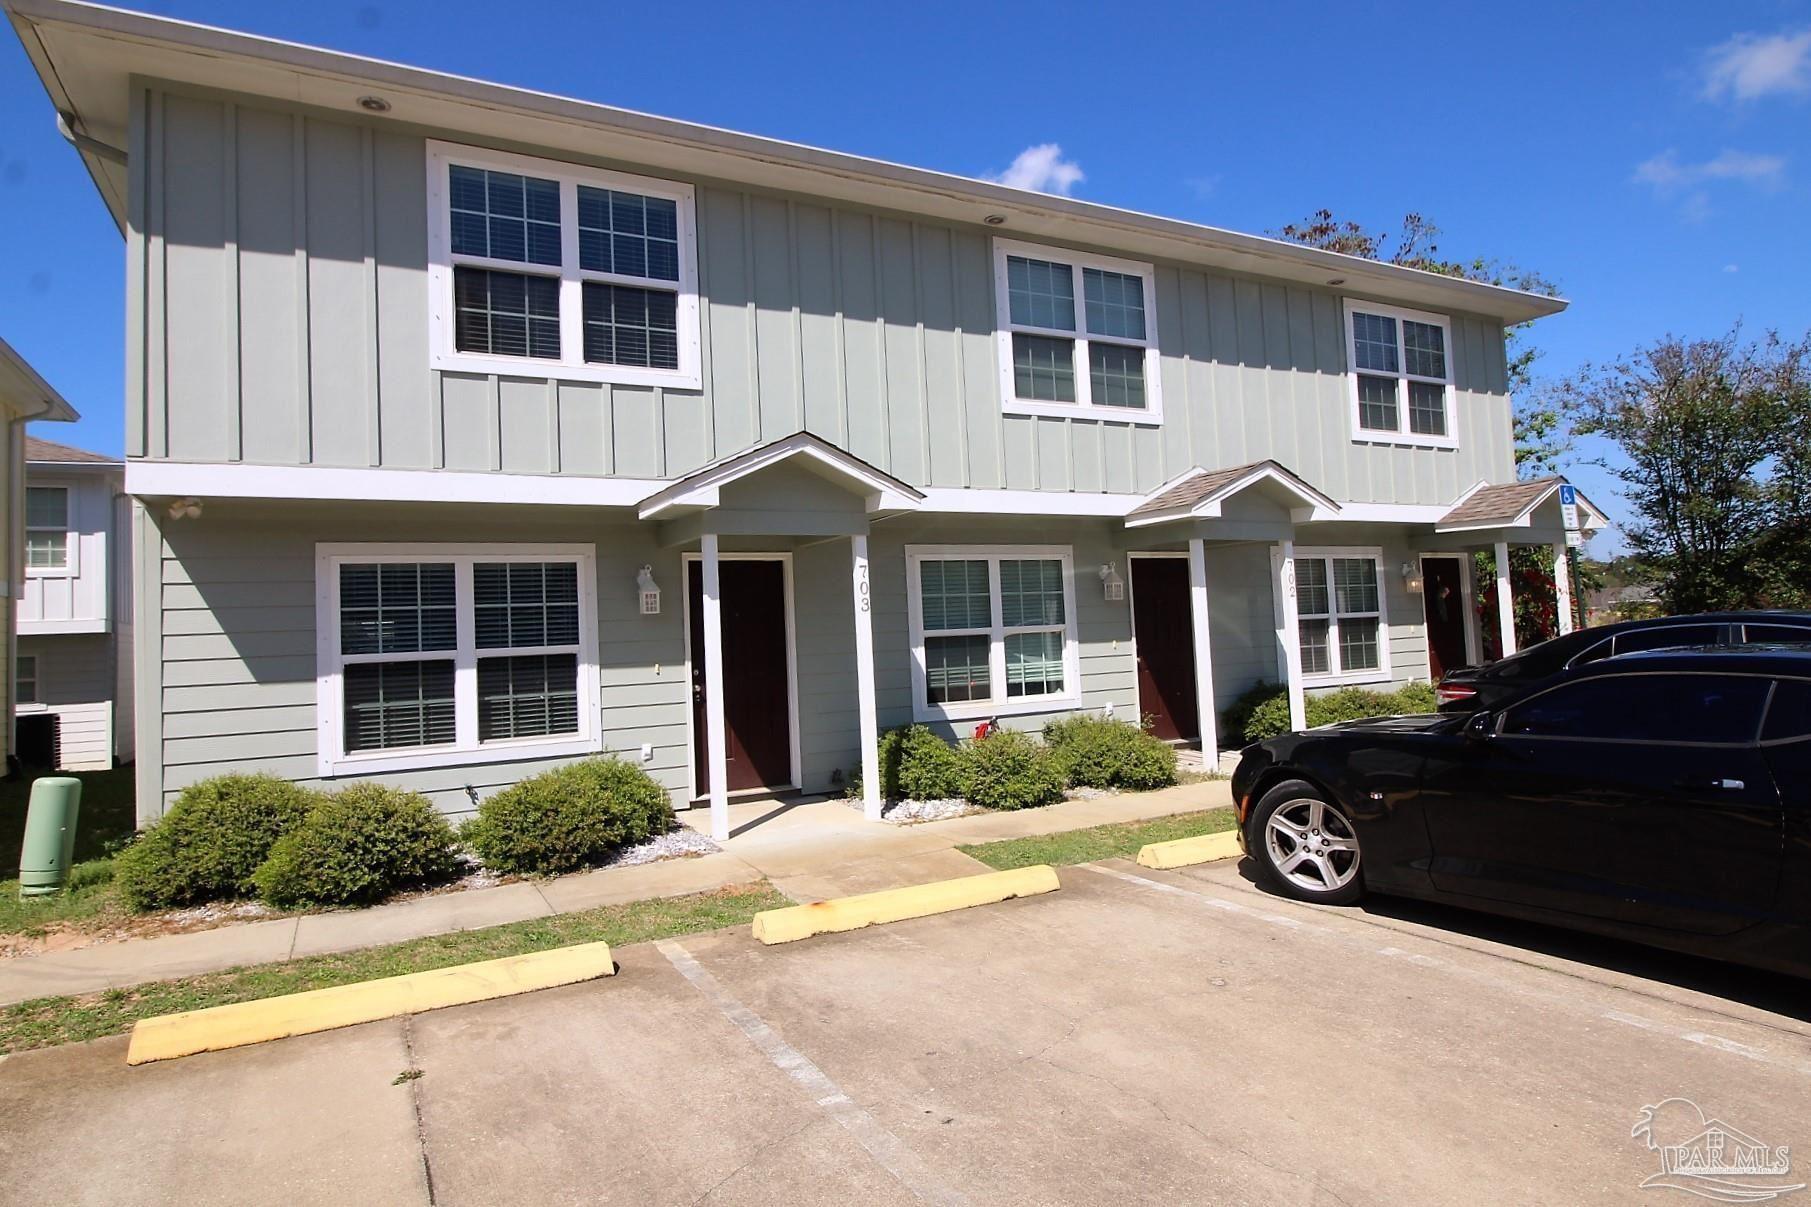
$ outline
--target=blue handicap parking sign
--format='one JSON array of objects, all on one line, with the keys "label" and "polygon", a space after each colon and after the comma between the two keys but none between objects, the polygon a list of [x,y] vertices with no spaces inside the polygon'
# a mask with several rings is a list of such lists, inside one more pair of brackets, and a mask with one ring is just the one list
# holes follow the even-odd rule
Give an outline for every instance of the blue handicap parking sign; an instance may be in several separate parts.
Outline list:
[{"label": "blue handicap parking sign", "polygon": [[1569,484],[1562,484],[1559,488],[1559,500],[1562,506],[1572,506],[1576,504],[1576,488]]}]

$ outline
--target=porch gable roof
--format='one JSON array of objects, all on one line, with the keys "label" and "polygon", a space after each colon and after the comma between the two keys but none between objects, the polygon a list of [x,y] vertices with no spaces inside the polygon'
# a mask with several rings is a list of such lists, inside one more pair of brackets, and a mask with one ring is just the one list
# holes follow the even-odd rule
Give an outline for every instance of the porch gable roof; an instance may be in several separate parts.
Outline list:
[{"label": "porch gable roof", "polygon": [[701,467],[640,501],[639,518],[649,520],[678,509],[705,509],[719,506],[721,488],[786,462],[799,461],[807,469],[865,498],[868,514],[917,511],[926,497],[921,491],[863,460],[807,431],[800,432],[729,456]]},{"label": "porch gable roof", "polygon": [[[1533,512],[1568,482],[1563,476],[1554,475],[1538,479],[1493,485],[1480,482],[1460,497],[1455,504],[1436,524],[1437,532],[1454,532],[1490,528],[1528,526]],[[1607,516],[1580,493],[1577,501],[1590,520],[1583,527],[1599,529],[1608,525]]]},{"label": "porch gable roof", "polygon": [[1221,502],[1248,489],[1267,484],[1290,497],[1301,508],[1323,508],[1336,514],[1341,506],[1329,496],[1275,460],[1268,459],[1239,466],[1210,470],[1197,466],[1158,486],[1126,515],[1126,527],[1138,527],[1178,520],[1219,516]]}]

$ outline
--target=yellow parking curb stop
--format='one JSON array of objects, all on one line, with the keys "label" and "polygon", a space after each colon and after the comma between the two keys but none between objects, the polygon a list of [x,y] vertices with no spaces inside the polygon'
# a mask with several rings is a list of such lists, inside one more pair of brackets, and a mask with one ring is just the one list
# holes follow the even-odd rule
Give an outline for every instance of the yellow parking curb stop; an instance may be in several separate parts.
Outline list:
[{"label": "yellow parking curb stop", "polygon": [[1153,869],[1170,869],[1240,856],[1237,831],[1226,831],[1189,838],[1145,845],[1138,853],[1136,861],[1140,866]]},{"label": "yellow parking curb stop", "polygon": [[134,1065],[247,1045],[586,981],[614,974],[615,968],[608,943],[596,942],[258,1000],[143,1019],[133,1028],[126,1063]]},{"label": "yellow parking curb stop", "polygon": [[766,911],[754,916],[752,937],[767,945],[791,942],[819,934],[845,931],[1051,892],[1061,887],[1055,871],[1049,865],[1038,865]]}]

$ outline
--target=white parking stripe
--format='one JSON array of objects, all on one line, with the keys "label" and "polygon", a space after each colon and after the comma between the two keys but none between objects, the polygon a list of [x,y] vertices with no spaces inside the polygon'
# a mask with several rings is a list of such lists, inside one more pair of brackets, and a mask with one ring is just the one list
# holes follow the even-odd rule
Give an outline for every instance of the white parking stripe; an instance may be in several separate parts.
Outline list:
[{"label": "white parking stripe", "polygon": [[664,940],[655,944],[671,964],[757,1046],[772,1064],[794,1080],[881,1165],[923,1202],[952,1205],[967,1203],[965,1197],[941,1181],[902,1141],[845,1094],[815,1063],[784,1040],[765,1021],[734,997],[679,942]]},{"label": "white parking stripe", "polygon": [[1510,984],[1490,974],[1440,957],[1414,953],[1392,945],[1373,949],[1366,940],[1325,927],[1253,908],[1207,893],[1093,863],[1084,863],[1076,867],[1167,894],[1185,897],[1210,908],[1285,926],[1368,953],[1433,968],[1575,1012],[1588,1012],[1615,1022],[1810,1076],[1811,1062],[1691,1028],[1672,1025],[1617,1011],[1598,1012],[1582,1005],[1573,996]]}]

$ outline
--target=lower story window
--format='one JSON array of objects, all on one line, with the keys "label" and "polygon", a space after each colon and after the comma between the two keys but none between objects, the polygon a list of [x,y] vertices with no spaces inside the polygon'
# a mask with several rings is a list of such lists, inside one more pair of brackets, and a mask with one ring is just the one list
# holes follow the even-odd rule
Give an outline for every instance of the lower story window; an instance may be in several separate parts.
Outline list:
[{"label": "lower story window", "polygon": [[1065,547],[916,547],[908,549],[915,681],[915,711],[923,717],[980,716],[995,711],[1027,711],[1044,704],[1074,699],[1078,689],[1070,551]]},{"label": "lower story window", "polygon": [[15,704],[34,704],[38,702],[38,675],[35,655],[18,655],[16,662],[15,685]]},{"label": "lower story window", "polygon": [[1298,550],[1295,561],[1297,605],[1302,675],[1307,678],[1381,677],[1388,669],[1383,615],[1381,554],[1368,550]]},{"label": "lower story window", "polygon": [[524,552],[521,546],[450,549],[323,545],[317,560],[323,584],[318,620],[326,643],[322,650],[321,773],[425,766],[581,752],[595,746],[595,616],[590,587],[592,555],[569,546]]}]

